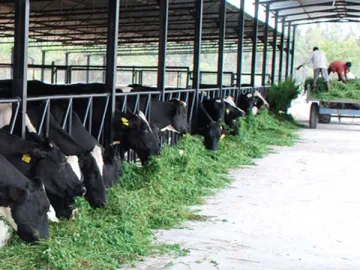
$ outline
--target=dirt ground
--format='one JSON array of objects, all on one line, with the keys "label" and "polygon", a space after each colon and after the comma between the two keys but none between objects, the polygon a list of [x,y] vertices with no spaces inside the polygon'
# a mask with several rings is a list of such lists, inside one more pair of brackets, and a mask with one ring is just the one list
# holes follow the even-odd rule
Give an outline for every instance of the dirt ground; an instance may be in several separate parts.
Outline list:
[{"label": "dirt ground", "polygon": [[[229,188],[220,191],[213,197],[208,199],[205,205],[199,206],[200,214],[209,217],[206,221],[184,223],[184,228],[156,232],[159,242],[172,243],[179,243],[181,247],[189,250],[189,254],[178,258],[167,256],[148,258],[136,263],[135,269],[144,270],[170,269],[175,270],[189,269],[193,270],[222,269],[264,269],[269,270],[292,269],[337,269],[360,270],[360,181],[358,177],[360,166],[360,123],[349,119],[346,124],[340,124],[335,120],[329,125],[320,125],[316,130],[304,129],[300,131],[300,139],[294,147],[274,147],[275,153],[256,161],[257,166],[231,170],[230,174],[234,181]],[[308,105],[301,100],[292,107],[292,113],[300,120],[307,120]]]}]

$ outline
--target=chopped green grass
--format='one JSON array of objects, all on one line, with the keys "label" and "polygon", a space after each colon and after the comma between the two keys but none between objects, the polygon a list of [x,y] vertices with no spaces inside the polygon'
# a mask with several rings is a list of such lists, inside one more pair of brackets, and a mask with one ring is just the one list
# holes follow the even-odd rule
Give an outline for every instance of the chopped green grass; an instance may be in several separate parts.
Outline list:
[{"label": "chopped green grass", "polygon": [[[348,80],[348,84],[335,80],[330,80],[330,91],[326,91],[326,88],[322,78],[319,78],[318,85],[315,90],[316,91],[312,91],[310,96],[313,98],[320,99],[326,101],[333,99],[345,99],[360,100],[360,79],[354,79]],[[312,84],[313,79],[307,79],[306,84]]]},{"label": "chopped green grass", "polygon": [[[166,229],[178,226],[185,220],[199,220],[203,219],[187,206],[201,204],[206,196],[213,194],[217,189],[226,187],[230,183],[230,179],[225,176],[230,168],[253,164],[252,159],[261,157],[270,150],[270,145],[291,146],[297,137],[295,132],[297,128],[294,122],[281,116],[271,116],[266,112],[262,111],[257,117],[250,116],[240,121],[240,137],[228,136],[220,142],[219,149],[216,153],[205,150],[199,137],[195,136],[188,136],[179,142],[176,147],[164,147],[161,157],[152,159],[145,167],[141,168],[124,162],[124,175],[117,186],[110,189],[107,193],[108,202],[106,208],[97,210],[92,210],[82,198],[77,201],[77,205],[81,210],[75,222],[63,220],[60,224],[51,225],[51,238],[33,246],[24,243],[14,234],[9,245],[0,250],[0,269],[117,269],[124,263],[130,263],[145,256],[167,253],[172,252],[179,256],[185,255],[190,251],[182,249],[179,245],[155,244],[152,229]],[[179,149],[184,150],[184,154],[180,156]]]}]

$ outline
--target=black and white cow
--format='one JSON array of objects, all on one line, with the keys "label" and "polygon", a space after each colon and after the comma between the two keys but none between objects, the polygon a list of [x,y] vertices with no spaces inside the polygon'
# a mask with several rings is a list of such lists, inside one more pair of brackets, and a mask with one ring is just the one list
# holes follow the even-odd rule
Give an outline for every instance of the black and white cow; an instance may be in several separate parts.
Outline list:
[{"label": "black and white cow", "polygon": [[[22,173],[29,178],[37,177],[42,179],[44,183],[46,192],[58,218],[63,217],[70,218],[72,211],[64,212],[60,206],[64,201],[71,200],[75,197],[84,195],[86,191],[84,186],[69,164],[65,155],[55,146],[49,140],[43,140],[41,137],[34,133],[31,134],[33,141],[23,140],[0,128],[0,153],[18,169]],[[51,213],[49,213],[49,219],[56,222]]]},{"label": "black and white cow", "polygon": [[[97,140],[86,130],[77,114],[74,112],[72,112],[71,131],[71,135],[86,151],[90,151],[95,160],[98,167],[102,174],[104,183],[107,187],[111,186],[117,183],[119,178],[122,174],[121,165],[119,161],[116,157],[115,153],[111,146],[103,148]],[[55,120],[59,123],[63,123],[66,112],[66,108],[65,108],[58,104],[51,105],[51,113]]]},{"label": "black and white cow", "polygon": [[233,97],[229,96],[227,98],[223,99],[223,100],[225,104],[225,119],[224,119],[226,126],[230,128],[230,130],[229,134],[232,135],[238,135],[239,133],[239,128],[237,118],[241,117],[245,115],[245,112],[235,105],[235,103]]},{"label": "black and white cow", "polygon": [[263,107],[268,108],[269,108],[269,104],[268,103],[258,90],[253,91],[249,88],[247,92],[245,88],[238,97],[238,101],[236,105],[241,109],[246,112],[252,113],[253,115],[257,114],[259,109]]},{"label": "black and white cow", "polygon": [[[123,113],[117,108],[112,125],[115,127],[114,142],[119,143],[123,153],[127,149],[133,149],[141,159],[142,163],[146,162],[151,154],[156,155],[160,153],[160,145],[157,130],[154,126],[150,125],[142,112],[135,114],[129,112]],[[28,96],[79,94],[104,93],[105,89],[103,84],[85,84],[63,85],[52,85],[37,81],[28,81]],[[92,127],[91,134],[96,138],[101,128],[103,109],[105,106],[105,98],[93,98],[93,108]],[[73,109],[82,120],[84,118],[87,108],[87,100],[83,99],[73,99]],[[62,104],[64,101],[58,100],[52,102],[55,103]],[[107,117],[103,126],[109,126]],[[3,83],[0,80],[0,88]],[[124,118],[127,121],[124,123]]]},{"label": "black and white cow", "polygon": [[28,242],[35,242],[41,239],[48,238],[49,236],[47,213],[49,210],[50,204],[45,192],[44,185],[41,179],[37,178],[29,179],[26,177],[1,155],[0,156],[0,216],[3,216],[17,232],[20,238]]},{"label": "black and white cow", "polygon": [[[91,150],[87,150],[81,145],[71,136],[66,132],[54,118],[50,112],[49,119],[50,117],[49,137],[60,150],[66,155],[77,156],[79,159],[79,165],[84,177],[84,184],[86,188],[86,192],[85,197],[92,208],[100,208],[104,207],[106,203],[104,182],[103,181],[103,167],[96,161],[101,155],[101,150],[98,146]],[[39,127],[42,115],[43,107],[39,104],[28,104],[27,113],[29,121],[26,125],[28,131],[31,132],[37,133],[37,127]]]},{"label": "black and white cow", "polygon": [[[224,102],[220,99],[212,99],[206,100],[199,104],[197,121],[196,126],[192,131],[193,134],[198,134],[204,137],[204,144],[207,150],[216,151],[218,146],[219,141],[222,136],[222,128],[220,122],[224,120],[225,107]],[[211,108],[209,107],[214,107],[218,108],[218,111],[211,110],[211,112],[207,111],[206,107]]]}]

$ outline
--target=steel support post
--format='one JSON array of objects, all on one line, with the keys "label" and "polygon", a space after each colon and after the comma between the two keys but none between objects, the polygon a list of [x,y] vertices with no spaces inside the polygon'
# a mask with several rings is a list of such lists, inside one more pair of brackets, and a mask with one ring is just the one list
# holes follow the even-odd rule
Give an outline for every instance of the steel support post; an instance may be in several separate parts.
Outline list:
[{"label": "steel support post", "polygon": [[12,89],[12,93],[13,97],[20,97],[21,99],[19,114],[17,123],[21,125],[21,134],[18,134],[23,138],[25,138],[25,119],[27,106],[27,73],[28,65],[27,61],[28,57],[28,44],[29,22],[29,11],[30,5],[29,0],[16,0],[15,3],[15,12],[14,53],[13,78]]},{"label": "steel support post", "polygon": [[[106,69],[106,55],[104,55],[103,58],[103,65]],[[106,71],[104,71],[103,74],[103,81],[105,84],[106,76]]]},{"label": "steel support post", "polygon": [[192,119],[190,119],[192,125],[196,124],[197,120],[198,109],[199,103],[198,92],[199,94],[200,76],[200,66],[201,54],[202,32],[203,9],[203,0],[195,0],[196,5],[195,16],[195,31],[194,46],[193,69],[193,84],[192,86],[194,90],[195,88],[195,97],[194,95],[195,101],[194,110],[193,112]]},{"label": "steel support post", "polygon": [[105,135],[105,144],[111,144],[113,141],[113,129],[112,125],[115,112],[116,77],[117,63],[118,34],[120,5],[120,0],[108,0],[108,25],[107,42],[106,65],[106,69],[105,88],[106,92],[110,93],[110,97],[107,115],[107,125]]},{"label": "steel support post", "polygon": [[[44,49],[42,52],[42,58],[41,60],[42,66],[44,66],[46,61],[46,52]],[[43,67],[41,69],[41,81],[44,82],[45,76],[45,68]]]},{"label": "steel support post", "polygon": [[166,64],[167,46],[168,24],[168,18],[169,0],[160,0],[160,25],[159,30],[160,30],[158,59],[158,65],[157,84],[158,90],[162,93],[161,96],[161,100],[165,101],[165,90],[166,68]]},{"label": "steel support post", "polygon": [[224,56],[225,37],[226,31],[226,0],[220,0],[220,11],[219,15],[220,19],[219,34],[219,38],[218,57],[217,84],[220,90],[220,97],[222,96],[223,76]]},{"label": "steel support post", "polygon": [[277,41],[278,23],[278,11],[276,11],[275,14],[275,24],[273,36],[273,42],[272,46],[273,48],[272,65],[271,83],[273,84],[275,83],[276,75],[276,67],[277,45]]},{"label": "steel support post", "polygon": [[292,48],[291,52],[292,50],[291,65],[291,75],[293,78],[294,74],[295,57],[296,39],[296,25],[293,26],[292,41]]},{"label": "steel support post", "polygon": [[245,0],[241,0],[241,5],[239,10],[238,21],[239,28],[238,37],[238,42],[237,61],[237,81],[236,83],[239,88],[241,87],[242,67],[243,61],[242,53],[243,55],[244,39],[244,26],[245,24],[244,20],[245,10],[244,12],[245,4]]},{"label": "steel support post", "polygon": [[268,41],[269,22],[270,16],[270,12],[269,5],[266,5],[266,14],[264,39],[263,57],[262,70],[262,75],[261,84],[262,86],[266,84],[267,68],[267,59]]},{"label": "steel support post", "polygon": [[252,46],[252,55],[251,74],[251,85],[254,86],[255,86],[255,81],[256,67],[257,53],[257,49],[258,31],[258,21],[259,5],[259,1],[257,0],[255,2],[255,11],[254,22]]},{"label": "steel support post", "polygon": [[286,60],[286,65],[285,78],[288,79],[289,77],[289,73],[290,59],[290,55],[291,39],[291,24],[289,21],[287,30],[287,43]]},{"label": "steel support post", "polygon": [[91,60],[91,55],[87,55],[87,64],[86,79],[86,83],[89,83],[90,79],[90,72],[89,68]]},{"label": "steel support post", "polygon": [[282,30],[281,35],[280,48],[279,71],[279,75],[278,82],[280,83],[282,79],[283,71],[284,53],[284,46],[285,28],[285,18],[282,18]]},{"label": "steel support post", "polygon": [[65,64],[66,68],[65,77],[65,83],[68,84],[69,84],[71,80],[70,79],[71,73],[71,69],[69,67],[69,54],[71,53],[67,52],[65,54]]}]

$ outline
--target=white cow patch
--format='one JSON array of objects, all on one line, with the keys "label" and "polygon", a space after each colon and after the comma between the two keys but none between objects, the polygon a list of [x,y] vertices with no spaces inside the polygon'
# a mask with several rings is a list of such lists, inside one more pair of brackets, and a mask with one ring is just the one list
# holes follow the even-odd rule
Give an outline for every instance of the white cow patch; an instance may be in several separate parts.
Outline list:
[{"label": "white cow patch", "polygon": [[10,124],[12,115],[12,104],[10,103],[3,103],[5,104],[0,104],[0,128],[4,128],[3,127]]},{"label": "white cow patch", "polygon": [[253,115],[257,115],[258,111],[258,108],[255,106],[253,106],[251,110],[251,112]]},{"label": "white cow patch", "polygon": [[78,157],[74,155],[70,156],[67,156],[67,162],[71,167],[74,172],[80,181],[82,180],[82,176]]},{"label": "white cow patch", "polygon": [[160,130],[163,131],[171,131],[177,133],[181,133],[175,129],[172,125],[169,125]]},{"label": "white cow patch", "polygon": [[4,247],[6,245],[10,238],[9,226],[2,220],[0,220],[0,248]]},{"label": "white cow patch", "polygon": [[224,101],[225,102],[236,109],[244,114],[245,114],[245,112],[236,106],[234,102],[232,97],[230,96],[229,96],[225,99],[223,99]]},{"label": "white cow patch", "polygon": [[101,176],[103,176],[104,164],[102,153],[102,151],[101,149],[97,144],[91,152],[91,154],[95,160],[99,170],[101,174]]},{"label": "white cow patch", "polygon": [[11,213],[11,209],[8,207],[0,207],[0,216],[4,217],[10,224],[13,228],[13,229],[17,231],[17,225],[14,220]]},{"label": "white cow patch", "polygon": [[48,220],[55,223],[59,223],[60,222],[58,218],[56,217],[56,213],[53,207],[52,206],[51,204],[49,210],[47,213]]},{"label": "white cow patch", "polygon": [[152,132],[152,130],[146,118],[146,117],[142,111],[139,111],[139,117],[144,120],[151,132]]},{"label": "white cow patch", "polygon": [[126,86],[122,86],[117,89],[123,90],[122,91],[123,93],[132,92],[130,91],[134,88],[132,87]]},{"label": "white cow patch", "polygon": [[249,98],[251,98],[253,95],[250,93],[248,93],[247,96]]},{"label": "white cow patch", "polygon": [[220,103],[221,103],[221,100],[217,99],[216,98],[215,102]]},{"label": "white cow patch", "polygon": [[259,98],[264,102],[264,106],[269,107],[269,104],[268,103],[263,97],[259,91],[255,91],[254,96]]},{"label": "white cow patch", "polygon": [[28,128],[29,132],[36,133],[37,133],[37,130],[36,129],[31,122],[27,114],[25,114],[25,126]]},{"label": "white cow patch", "polygon": [[112,145],[119,145],[120,143],[120,141],[113,141]]}]

